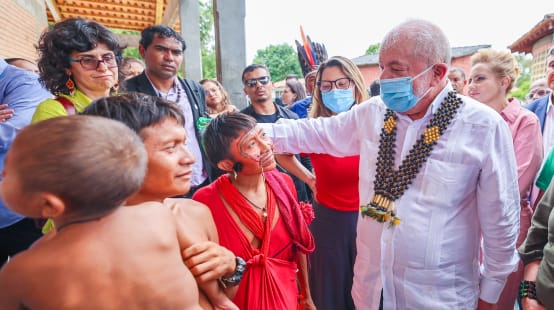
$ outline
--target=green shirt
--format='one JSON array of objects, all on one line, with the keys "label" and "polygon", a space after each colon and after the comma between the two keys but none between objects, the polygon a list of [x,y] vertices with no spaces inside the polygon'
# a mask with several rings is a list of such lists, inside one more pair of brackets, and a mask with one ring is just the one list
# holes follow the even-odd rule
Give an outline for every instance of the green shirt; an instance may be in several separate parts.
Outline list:
[{"label": "green shirt", "polygon": [[544,191],[548,188],[552,178],[554,174],[554,147],[549,153],[547,158],[544,163],[543,166],[540,171],[539,176],[537,179],[536,184],[537,187]]},{"label": "green shirt", "polygon": [[[32,124],[48,119],[61,116],[67,116],[67,112],[63,106],[60,102],[54,99],[47,99],[40,103],[37,108],[32,118],[31,122]],[[81,112],[93,101],[83,93],[78,90],[76,90],[73,96],[62,94],[59,96],[65,98],[72,102],[77,112]]]}]

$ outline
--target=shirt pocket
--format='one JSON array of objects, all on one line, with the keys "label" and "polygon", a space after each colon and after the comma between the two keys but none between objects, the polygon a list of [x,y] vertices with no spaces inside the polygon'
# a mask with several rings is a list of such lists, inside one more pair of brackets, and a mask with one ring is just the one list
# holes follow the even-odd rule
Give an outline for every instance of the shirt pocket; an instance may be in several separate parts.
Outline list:
[{"label": "shirt pocket", "polygon": [[428,158],[421,176],[421,190],[418,199],[418,203],[434,208],[453,208],[457,206],[470,195],[474,194],[479,173],[478,167],[473,165],[467,164],[449,162]]},{"label": "shirt pocket", "polygon": [[453,265],[448,267],[437,269],[425,269],[405,268],[403,283],[404,301],[406,304],[398,308],[403,309],[443,309],[447,310],[454,309],[475,309],[475,300],[467,300],[467,296],[462,297],[457,293],[456,284],[456,267]]}]

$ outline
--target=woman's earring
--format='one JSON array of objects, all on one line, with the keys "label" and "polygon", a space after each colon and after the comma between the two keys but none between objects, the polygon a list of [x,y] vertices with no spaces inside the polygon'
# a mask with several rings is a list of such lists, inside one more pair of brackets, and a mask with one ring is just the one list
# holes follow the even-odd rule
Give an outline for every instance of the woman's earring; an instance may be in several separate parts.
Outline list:
[{"label": "woman's earring", "polygon": [[233,172],[234,180],[237,180],[238,176],[237,172],[235,172],[237,171],[233,169]]},{"label": "woman's earring", "polygon": [[68,79],[65,84],[69,92],[70,97],[71,96],[74,96],[75,92],[75,85],[71,78],[71,75],[68,75]]}]

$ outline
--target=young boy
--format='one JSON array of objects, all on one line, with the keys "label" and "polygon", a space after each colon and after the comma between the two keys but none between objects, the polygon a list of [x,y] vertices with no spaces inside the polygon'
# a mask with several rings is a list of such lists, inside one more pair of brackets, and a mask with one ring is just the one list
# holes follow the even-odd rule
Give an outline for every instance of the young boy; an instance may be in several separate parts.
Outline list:
[{"label": "young boy", "polygon": [[[200,288],[200,305],[205,309],[238,309],[224,293],[216,280],[218,277],[227,288],[225,292],[232,296],[236,291],[236,286],[242,274],[242,259],[236,259],[234,254],[218,245],[218,237],[214,222],[209,209],[204,205],[190,199],[176,198],[168,198],[187,193],[190,189],[191,170],[195,159],[186,146],[187,137],[185,131],[182,110],[174,103],[158,97],[134,93],[117,96],[105,97],[94,102],[81,113],[85,115],[101,116],[120,121],[136,132],[141,138],[147,151],[148,167],[144,182],[138,191],[126,200],[128,204],[133,205],[151,201],[161,202],[172,212],[177,223],[178,234],[185,263],[195,276]],[[212,251],[204,246],[211,240]],[[233,264],[230,268],[229,259]]]},{"label": "young boy", "polygon": [[157,203],[148,203],[128,208],[121,207],[127,198],[140,189],[146,170],[147,155],[140,138],[123,124],[105,118],[86,116],[71,116],[47,120],[24,128],[15,140],[7,156],[0,188],[3,199],[12,210],[25,216],[53,218],[58,232],[48,240],[41,240],[29,249],[17,255],[0,270],[0,309],[199,309],[197,287],[190,271],[183,267],[174,219],[170,211]]}]

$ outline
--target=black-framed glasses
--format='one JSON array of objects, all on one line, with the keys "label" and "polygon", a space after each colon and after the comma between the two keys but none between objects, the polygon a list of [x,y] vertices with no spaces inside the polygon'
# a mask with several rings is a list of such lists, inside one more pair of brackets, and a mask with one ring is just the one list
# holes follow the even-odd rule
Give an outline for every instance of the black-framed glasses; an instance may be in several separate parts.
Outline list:
[{"label": "black-framed glasses", "polygon": [[259,81],[261,85],[267,85],[270,81],[270,77],[268,76],[262,76],[262,77],[251,79],[246,80],[244,81],[244,85],[248,87],[252,87],[256,86]]},{"label": "black-framed glasses", "polygon": [[89,56],[85,56],[79,59],[75,59],[69,58],[69,62],[79,62],[83,69],[88,70],[95,70],[99,67],[100,63],[104,63],[106,67],[111,68],[116,67],[118,66],[117,62],[117,58],[115,55],[107,54],[108,55],[103,55],[101,60],[100,58],[100,60],[94,57]]},{"label": "black-framed glasses", "polygon": [[333,85],[338,89],[342,89],[344,90],[350,88],[351,83],[352,79],[346,77],[344,78],[340,78],[332,81],[322,80],[317,82],[317,84],[321,92],[328,92],[332,90],[333,86]]}]

